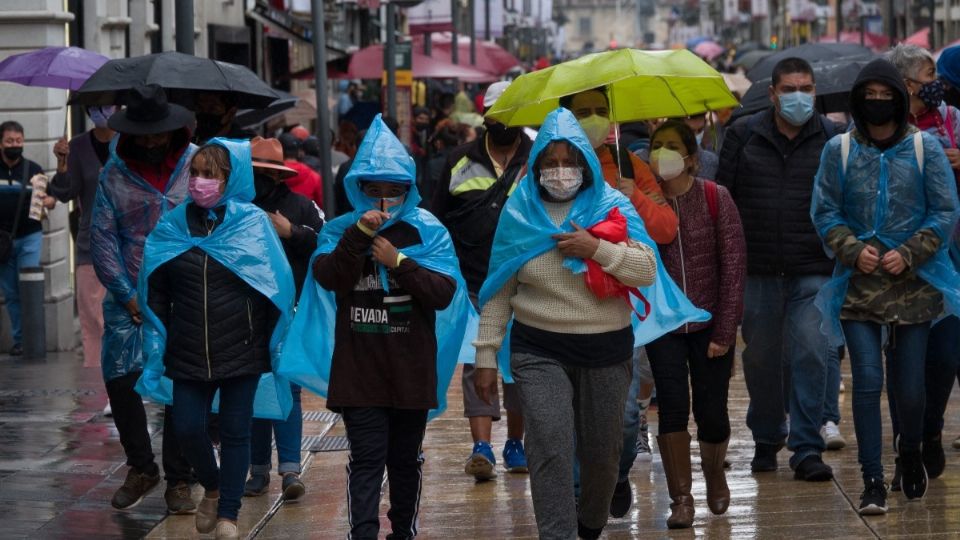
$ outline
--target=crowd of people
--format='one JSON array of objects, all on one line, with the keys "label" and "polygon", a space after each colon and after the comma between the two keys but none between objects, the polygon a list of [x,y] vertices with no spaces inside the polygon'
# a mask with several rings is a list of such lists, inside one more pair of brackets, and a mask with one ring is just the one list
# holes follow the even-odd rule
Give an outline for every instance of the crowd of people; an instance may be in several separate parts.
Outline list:
[{"label": "crowd of people", "polygon": [[[390,539],[416,537],[427,421],[445,408],[447,389],[458,365],[472,447],[464,452],[464,473],[486,482],[498,477],[492,423],[506,415],[503,471],[528,475],[540,538],[599,538],[608,518],[626,515],[634,498],[628,476],[634,461],[651,456],[646,416],[654,391],[658,405],[657,442],[671,502],[666,528],[690,528],[695,518],[689,415],[693,412],[708,509],[719,516],[730,506],[726,454],[732,428],[727,404],[739,328],[749,404],[746,423],[754,442],[752,473],[776,472],[784,445],[796,481],[821,482],[834,478],[823,453],[843,446],[838,403],[841,358],[850,358],[854,427],[863,481],[860,514],[886,514],[889,488],[882,464],[881,394],[886,384],[896,463],[889,489],[918,500],[945,468],[943,418],[954,380],[960,380],[960,206],[958,202],[960,50],[947,49],[937,62],[925,48],[901,45],[861,69],[839,123],[816,111],[816,73],[802,58],[784,58],[772,71],[769,109],[735,120],[718,112],[615,126],[607,87],[566,95],[533,133],[486,116],[476,129],[456,119],[452,98],[442,111],[414,108],[411,146],[401,143],[396,120],[378,115],[361,138],[354,125],[339,124],[335,179],[318,175],[319,140],[301,128],[274,139],[257,137],[233,123],[236,107],[227,95],[204,94],[193,111],[168,101],[164,89],[153,84],[132,89],[125,107],[88,107],[92,130],[54,148],[58,168],[42,203],[75,200],[80,213],[77,241],[77,293],[85,366],[101,366],[112,412],[130,471],[111,501],[117,510],[135,507],[160,481],[141,395],[165,404],[162,470],[169,512],[195,514],[197,531],[235,539],[242,497],[264,495],[270,484],[274,438],[284,499],[297,500],[308,491],[300,478],[301,398],[303,388],[326,396],[326,406],[342,415],[350,445],[347,502],[351,538],[377,538],[382,475],[390,479]],[[16,269],[37,264],[42,232],[15,197],[1,197],[0,226],[14,237],[0,279],[20,353]],[[19,197],[39,166],[23,157],[23,127],[0,123],[0,177]],[[476,109],[488,112],[511,83],[498,81],[485,90]],[[322,185],[335,182],[337,216],[324,216]],[[358,90],[347,85],[337,108],[348,112]],[[189,487],[199,481],[205,496],[194,502]]]}]

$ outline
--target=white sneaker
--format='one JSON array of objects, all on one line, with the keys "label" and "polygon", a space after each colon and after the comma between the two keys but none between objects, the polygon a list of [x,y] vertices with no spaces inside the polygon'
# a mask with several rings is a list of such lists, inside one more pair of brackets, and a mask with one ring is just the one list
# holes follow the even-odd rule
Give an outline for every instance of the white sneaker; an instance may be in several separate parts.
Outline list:
[{"label": "white sneaker", "polygon": [[635,459],[642,462],[648,462],[652,461],[652,450],[649,441],[648,426],[645,413],[640,416],[641,426],[638,435],[636,446],[636,450],[637,454]]},{"label": "white sneaker", "polygon": [[112,417],[113,415],[111,406],[109,402],[110,401],[108,401],[102,412],[103,416],[106,417]]},{"label": "white sneaker", "polygon": [[821,427],[820,434],[824,441],[828,450],[838,450],[843,448],[846,446],[846,442],[844,438],[841,434],[837,425],[833,421],[828,421]]},{"label": "white sneaker", "polygon": [[845,393],[845,385],[843,381],[841,379],[839,386],[839,393]]}]

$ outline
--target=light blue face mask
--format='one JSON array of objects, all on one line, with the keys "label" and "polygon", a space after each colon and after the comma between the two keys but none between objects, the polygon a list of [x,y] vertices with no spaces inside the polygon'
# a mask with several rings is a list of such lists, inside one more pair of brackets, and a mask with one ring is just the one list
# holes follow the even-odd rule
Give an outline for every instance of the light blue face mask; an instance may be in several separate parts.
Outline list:
[{"label": "light blue face mask", "polygon": [[803,125],[812,117],[814,110],[814,95],[798,91],[779,95],[780,109],[779,113],[782,118],[792,125],[798,127]]},{"label": "light blue face mask", "polygon": [[704,136],[704,131],[702,131],[696,134],[696,138],[697,146],[701,146]]}]

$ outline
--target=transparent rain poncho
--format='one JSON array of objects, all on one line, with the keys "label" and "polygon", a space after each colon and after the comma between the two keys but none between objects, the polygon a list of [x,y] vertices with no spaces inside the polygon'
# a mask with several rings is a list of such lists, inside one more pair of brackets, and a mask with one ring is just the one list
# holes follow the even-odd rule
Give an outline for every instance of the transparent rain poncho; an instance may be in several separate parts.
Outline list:
[{"label": "transparent rain poncho", "polygon": [[[282,356],[279,373],[325,398],[329,384],[334,342],[337,304],[335,293],[321,287],[313,276],[313,261],[318,255],[332,252],[347,228],[355,224],[364,213],[374,208],[373,201],[361,192],[360,180],[384,181],[408,184],[410,188],[402,205],[391,212],[391,218],[380,228],[384,228],[402,220],[418,229],[422,244],[403,248],[403,254],[427,269],[452,277],[458,283],[454,299],[446,309],[437,311],[435,328],[437,340],[437,392],[438,408],[430,411],[429,417],[434,418],[445,410],[447,389],[458,361],[472,362],[472,341],[476,334],[477,315],[470,301],[449,233],[433,215],[417,206],[421,200],[416,184],[416,167],[407,151],[378,115],[367,132],[344,182],[347,196],[354,210],[325,224],[318,239],[318,246],[312,258],[297,310]],[[386,268],[380,265],[381,282],[387,285]]]},{"label": "transparent rain poncho", "polygon": [[139,326],[135,324],[124,306],[136,293],[138,273],[140,269],[145,239],[163,215],[182,202],[188,194],[189,162],[196,147],[191,144],[183,153],[166,185],[165,192],[161,193],[138,175],[130,170],[117,153],[117,145],[120,137],[115,137],[110,144],[110,157],[101,173],[99,185],[92,212],[90,234],[90,249],[93,266],[100,281],[108,291],[103,303],[104,331],[101,359],[104,380],[108,381],[142,369],[143,364],[141,331]]},{"label": "transparent rain poncho", "polygon": [[[292,272],[275,229],[266,213],[251,203],[255,194],[249,141],[215,138],[208,143],[222,146],[230,152],[231,172],[224,193],[216,206],[226,206],[223,221],[207,236],[191,236],[186,216],[187,204],[182,204],[164,216],[147,239],[142,269],[139,278],[139,303],[144,316],[143,333],[144,369],[136,388],[142,395],[158,402],[173,404],[172,381],[163,376],[167,333],[163,325],[148,306],[148,282],[150,274],[162,265],[194,247],[198,247],[271,301],[279,311],[279,318],[270,339],[271,364],[276,367],[286,332],[293,315],[296,292]],[[270,373],[261,375],[254,402],[254,417],[285,420],[289,414],[292,402],[289,382]],[[214,411],[218,406],[218,396],[214,401]]]},{"label": "transparent rain poncho", "polygon": [[[574,231],[571,221],[587,228],[607,219],[610,210],[616,207],[627,220],[629,239],[651,246],[657,258],[657,275],[653,284],[639,289],[651,306],[642,323],[637,316],[633,318],[635,346],[641,346],[687,323],[708,321],[710,313],[694,306],[669,276],[660,258],[656,245],[649,236],[637,211],[627,198],[604,182],[599,160],[574,115],[566,109],[558,108],[546,116],[529,156],[527,173],[505,205],[496,230],[489,268],[490,272],[480,291],[479,299],[481,307],[528,261],[556,247],[555,234]],[[552,141],[566,140],[578,149],[586,159],[594,179],[593,185],[579,192],[566,220],[560,227],[555,226],[545,210],[534,173],[537,158]],[[509,329],[498,354],[498,363],[505,380],[511,381],[509,366]],[[575,273],[584,273],[588,267],[583,259],[568,257],[562,265]],[[634,297],[634,306],[639,314],[647,309]]]},{"label": "transparent rain poncho", "polygon": [[[819,235],[825,239],[830,230],[840,225],[849,227],[860,241],[875,238],[888,248],[896,248],[921,229],[931,229],[943,242],[938,252],[916,270],[917,274],[943,294],[945,309],[950,314],[960,314],[960,278],[948,254],[948,249],[958,216],[958,201],[953,172],[938,139],[924,132],[922,138],[923,167],[921,171],[912,133],[885,152],[872,145],[860,144],[855,136],[850,135],[850,146],[845,173],[841,156],[841,136],[834,137],[823,150],[811,201],[811,217]],[[853,269],[837,262],[831,281],[819,293],[815,303],[824,315],[822,329],[834,345],[843,343],[839,317]]]}]

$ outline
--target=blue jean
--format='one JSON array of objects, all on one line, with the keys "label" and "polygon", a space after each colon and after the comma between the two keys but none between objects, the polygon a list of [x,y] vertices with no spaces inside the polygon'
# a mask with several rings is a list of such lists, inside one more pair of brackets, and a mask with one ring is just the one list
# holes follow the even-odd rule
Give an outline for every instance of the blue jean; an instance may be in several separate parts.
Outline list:
[{"label": "blue jean", "polygon": [[837,348],[831,347],[828,353],[827,364],[827,373],[825,393],[825,399],[822,424],[831,421],[836,424],[840,424],[839,395],[839,388],[841,380],[840,357],[839,352]]},{"label": "blue jean", "polygon": [[[925,387],[926,401],[924,409],[923,430],[924,439],[936,437],[941,433],[944,423],[943,418],[960,364],[960,318],[950,315],[931,326],[927,342],[925,362]],[[887,395],[894,439],[900,434],[900,423],[897,411],[897,393],[894,387],[896,382],[892,377],[887,377]],[[892,360],[888,349],[887,364],[889,373]]]},{"label": "blue jean", "polygon": [[0,290],[2,290],[10,320],[13,340],[16,345],[22,342],[20,295],[19,294],[19,272],[21,268],[40,267],[40,254],[42,243],[42,232],[38,232],[14,239],[12,254],[6,263],[0,264]]},{"label": "blue jean", "polygon": [[254,419],[252,423],[251,442],[251,463],[250,470],[251,474],[267,475],[271,469],[271,435],[275,436],[278,459],[278,472],[281,476],[286,473],[301,474],[301,453],[302,431],[303,425],[301,399],[302,389],[299,385],[291,384],[293,402],[290,414],[286,421],[275,421],[260,419]]},{"label": "blue jean", "polygon": [[[747,415],[747,426],[751,429],[755,443],[781,445],[786,438],[788,448],[794,452],[789,462],[793,469],[810,455],[820,455],[826,447],[819,433],[823,416],[827,370],[826,365],[830,347],[820,329],[822,316],[814,302],[817,292],[828,282],[829,276],[808,275],[789,277],[765,276],[748,276],[745,294],[745,308],[742,330],[745,347],[743,354],[743,369],[750,400]],[[789,439],[786,422],[786,412],[790,415]]]},{"label": "blue jean", "polygon": [[[208,491],[220,489],[218,517],[236,521],[241,505],[241,499],[250,461],[250,438],[254,399],[260,375],[250,375],[214,381],[197,381],[175,380],[173,387],[173,406],[174,428],[180,442],[182,452],[195,470],[199,482]],[[220,392],[218,420],[221,445],[221,465],[218,469],[208,431],[211,403],[218,388]]]},{"label": "blue jean", "polygon": [[[842,325],[850,359],[853,382],[853,418],[858,447],[858,459],[864,479],[883,478],[883,469],[881,461],[882,445],[882,423],[880,411],[880,395],[883,388],[884,375],[881,330],[883,325],[872,322],[843,320]],[[887,377],[894,381],[892,388],[896,395],[896,411],[902,427],[900,446],[901,450],[919,450],[923,432],[925,368],[924,360],[930,327],[929,323],[909,325],[897,325],[891,329],[890,346],[890,356],[887,365]]]}]

